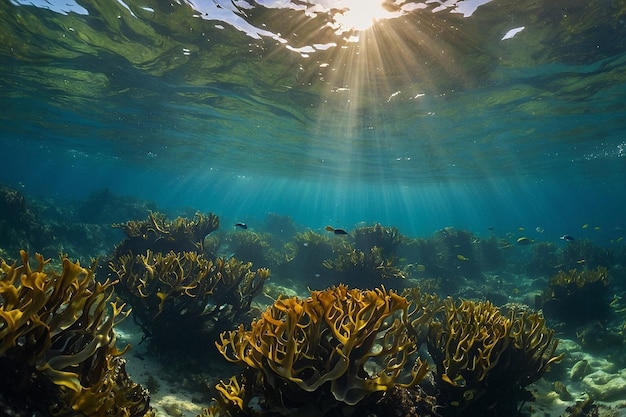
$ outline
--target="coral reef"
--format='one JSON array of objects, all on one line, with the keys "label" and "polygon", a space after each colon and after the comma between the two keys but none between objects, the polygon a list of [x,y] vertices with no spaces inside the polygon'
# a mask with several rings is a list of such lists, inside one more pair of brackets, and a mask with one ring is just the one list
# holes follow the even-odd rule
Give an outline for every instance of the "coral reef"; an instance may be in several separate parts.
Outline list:
[{"label": "coral reef", "polygon": [[[227,360],[244,366],[246,370],[241,384],[232,378],[229,383],[221,383],[218,387],[223,403],[233,404],[245,414],[250,412],[250,399],[259,392],[263,398],[262,408],[285,416],[311,412],[321,415],[335,408],[358,404],[373,393],[396,387],[413,387],[427,374],[427,364],[418,359],[410,361],[419,344],[406,325],[408,302],[405,298],[383,288],[372,290],[349,289],[342,285],[322,291],[311,291],[310,299],[291,298],[279,299],[265,311],[260,319],[254,321],[248,331],[242,325],[236,330],[222,333],[216,346]],[[407,373],[405,367],[412,363],[412,369]]]},{"label": "coral reef", "polygon": [[610,313],[609,300],[607,300],[607,293],[609,281],[609,273],[607,267],[598,267],[592,270],[581,270],[574,269],[567,271],[560,271],[551,278],[549,288],[537,299],[538,304],[537,308],[542,308],[547,317],[556,319],[571,325],[579,325],[586,322],[606,319]]},{"label": "coral reef", "polygon": [[456,302],[449,298],[444,301],[444,308],[441,319],[432,321],[429,326],[428,349],[437,367],[437,383],[445,406],[444,413],[451,416],[463,415],[498,416],[515,415],[517,401],[532,399],[532,395],[523,388],[542,377],[552,363],[559,361],[563,357],[554,355],[558,342],[553,336],[554,332],[545,326],[545,320],[539,314],[512,310],[505,315],[489,302],[477,302],[464,300]]},{"label": "coral reef", "polygon": [[211,212],[207,215],[200,213],[196,213],[195,218],[191,220],[179,217],[171,221],[166,219],[165,215],[161,213],[150,213],[147,219],[143,221],[132,220],[122,224],[116,224],[112,226],[123,230],[127,238],[116,247],[113,257],[118,258],[128,253],[141,254],[149,250],[155,252],[166,253],[170,251],[179,252],[187,251],[202,252],[205,237],[219,228],[219,218]]},{"label": "coral reef", "polygon": [[116,348],[113,327],[130,312],[111,300],[113,289],[113,282],[100,283],[95,281],[92,269],[86,269],[66,258],[62,259],[63,270],[61,274],[43,271],[48,263],[41,255],[36,255],[38,266],[31,266],[27,252],[20,251],[22,265],[9,265],[3,260],[0,265],[0,372],[3,376],[0,387],[3,410],[13,415],[52,414],[56,416],[138,416],[152,415],[148,393],[140,386],[132,382],[125,372],[124,360],[120,356],[125,352]]},{"label": "coral reef", "polygon": [[262,291],[264,281],[269,277],[269,270],[261,268],[256,271],[250,271],[251,264],[242,262],[232,258],[225,260],[221,258],[210,260],[195,252],[170,253],[162,254],[147,250],[144,255],[125,255],[109,264],[115,278],[120,280],[117,291],[134,309],[133,316],[148,337],[153,337],[156,345],[163,349],[181,347],[189,348],[194,340],[201,340],[211,334],[233,326],[242,321],[246,321],[252,299]]}]

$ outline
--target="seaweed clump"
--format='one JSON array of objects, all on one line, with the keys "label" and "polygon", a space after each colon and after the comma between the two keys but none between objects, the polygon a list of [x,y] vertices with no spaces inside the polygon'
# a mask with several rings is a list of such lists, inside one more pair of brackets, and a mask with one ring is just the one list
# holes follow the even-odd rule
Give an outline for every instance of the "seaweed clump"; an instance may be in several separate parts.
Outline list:
[{"label": "seaweed clump", "polygon": [[114,282],[99,283],[94,280],[93,269],[86,269],[64,257],[62,273],[45,272],[44,268],[49,262],[36,254],[37,266],[31,266],[27,252],[20,251],[22,265],[0,262],[0,373],[4,376],[0,381],[0,394],[4,411],[13,415],[52,414],[56,416],[151,416],[153,412],[149,405],[149,395],[141,386],[132,382],[125,371],[125,361],[120,356],[126,351],[116,349],[113,327],[130,312],[111,300]]},{"label": "seaweed clump", "polygon": [[551,278],[549,287],[538,300],[546,315],[572,325],[577,325],[581,323],[607,319],[610,313],[610,308],[607,298],[609,279],[608,268],[600,266],[592,270],[585,270],[581,271],[574,269],[567,271],[560,271]]},{"label": "seaweed clump", "polygon": [[[216,347],[226,359],[244,367],[244,374],[217,385],[218,398],[202,416],[358,415],[378,410],[378,415],[437,416],[516,416],[519,402],[534,400],[532,393],[525,388],[541,378],[551,365],[561,360],[563,356],[554,354],[559,343],[541,315],[515,306],[499,309],[489,302],[459,301],[421,292],[419,288],[408,289],[401,295],[383,289],[368,290],[350,289],[342,285],[322,291],[312,291],[309,299],[278,298],[247,331],[242,324],[237,330],[222,333]],[[416,353],[422,341],[426,343],[428,352],[436,367],[432,380],[426,378],[426,362]],[[390,403],[388,398],[395,398],[398,403]]]},{"label": "seaweed clump", "polygon": [[559,341],[553,337],[554,331],[546,327],[544,318],[536,313],[510,311],[505,315],[489,302],[477,302],[464,300],[457,302],[449,298],[445,301],[441,320],[433,320],[429,325],[428,349],[437,367],[436,381],[445,405],[444,414],[450,416],[485,415],[484,410],[490,410],[490,415],[497,416],[515,415],[517,402],[533,399],[532,394],[524,388],[541,378],[552,364],[561,360],[562,355],[554,355]]},{"label": "seaweed clump", "polygon": [[253,298],[261,292],[264,282],[269,276],[269,270],[262,268],[252,272],[251,264],[239,261],[234,258],[210,260],[195,252],[181,252],[155,253],[149,250],[142,254],[134,256],[129,253],[109,264],[113,274],[120,282],[118,289],[120,296],[129,302],[134,309],[133,316],[147,336],[154,338],[155,345],[165,349],[183,346],[188,350],[193,342],[233,326],[246,318]]},{"label": "seaweed clump", "polygon": [[9,251],[17,251],[21,248],[29,245],[42,246],[51,238],[50,230],[43,225],[29,206],[23,194],[16,190],[0,184],[0,248]]},{"label": "seaweed clump", "polygon": [[149,249],[155,252],[166,253],[170,251],[180,252],[189,251],[202,252],[204,247],[204,240],[207,235],[219,228],[219,217],[211,213],[207,215],[197,212],[193,220],[181,217],[169,221],[163,213],[149,213],[148,219],[141,221],[130,221],[120,224],[113,224],[114,228],[122,229],[127,237],[121,244],[117,246],[113,257],[117,258],[129,253],[137,254],[144,253]]},{"label": "seaweed clump", "polygon": [[396,254],[398,247],[403,241],[402,237],[397,228],[393,227],[385,227],[378,223],[372,226],[356,228],[353,233],[355,243],[354,245],[357,250],[364,252],[368,251],[372,248],[376,247],[380,248],[382,256],[387,257],[393,256]]},{"label": "seaweed clump", "polygon": [[272,270],[277,276],[285,278],[292,277],[301,277],[305,279],[314,279],[316,288],[323,288],[338,283],[340,275],[337,271],[329,269],[323,266],[324,261],[328,259],[334,258],[336,253],[343,253],[348,252],[352,249],[351,246],[344,237],[332,235],[333,237],[325,236],[310,230],[295,235],[293,241],[284,245],[285,259]]},{"label": "seaweed clump", "polygon": [[323,266],[330,270],[341,273],[342,280],[348,284],[365,283],[374,286],[379,284],[383,280],[398,279],[402,280],[406,277],[403,271],[394,265],[394,260],[384,256],[382,249],[375,245],[364,252],[358,249],[354,249],[340,253],[335,259],[328,259],[323,261]]},{"label": "seaweed clump", "polygon": [[[395,387],[412,388],[427,375],[426,362],[411,359],[418,346],[418,342],[406,324],[408,302],[406,298],[383,288],[372,290],[349,289],[341,285],[322,291],[312,291],[308,299],[280,298],[262,314],[261,318],[252,322],[248,331],[242,325],[236,330],[222,333],[216,346],[227,360],[246,367],[241,382],[233,376],[228,383],[222,382],[216,387],[220,395],[219,401],[226,415],[257,415],[251,400],[256,396],[262,397],[259,405],[264,412],[282,415],[301,415],[308,413],[320,416],[339,408],[363,404],[370,395]],[[411,370],[407,372],[404,367],[412,364]],[[213,415],[220,414],[213,410]]]}]

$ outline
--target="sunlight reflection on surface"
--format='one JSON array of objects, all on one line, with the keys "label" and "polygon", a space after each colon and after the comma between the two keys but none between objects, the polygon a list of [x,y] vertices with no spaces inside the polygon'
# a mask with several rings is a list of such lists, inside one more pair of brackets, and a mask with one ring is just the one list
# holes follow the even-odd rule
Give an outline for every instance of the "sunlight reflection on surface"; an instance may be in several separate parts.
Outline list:
[{"label": "sunlight reflection on surface", "polygon": [[380,0],[338,0],[335,7],[340,10],[334,14],[333,19],[337,26],[337,33],[340,33],[351,30],[364,30],[369,28],[376,22],[380,20],[396,18],[404,14],[400,9],[394,10],[389,10],[389,8],[384,6],[384,2]]}]

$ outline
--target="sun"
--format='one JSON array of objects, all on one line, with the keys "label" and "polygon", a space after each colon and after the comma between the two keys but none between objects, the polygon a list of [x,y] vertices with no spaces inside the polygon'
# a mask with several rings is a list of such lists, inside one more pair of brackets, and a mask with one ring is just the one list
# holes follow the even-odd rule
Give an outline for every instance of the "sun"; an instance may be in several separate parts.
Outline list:
[{"label": "sun", "polygon": [[335,4],[334,10],[337,10],[333,17],[334,22],[337,24],[337,31],[340,32],[353,31],[351,30],[362,31],[368,29],[377,21],[396,18],[402,15],[401,10],[390,10],[384,6],[385,0],[338,0]]}]

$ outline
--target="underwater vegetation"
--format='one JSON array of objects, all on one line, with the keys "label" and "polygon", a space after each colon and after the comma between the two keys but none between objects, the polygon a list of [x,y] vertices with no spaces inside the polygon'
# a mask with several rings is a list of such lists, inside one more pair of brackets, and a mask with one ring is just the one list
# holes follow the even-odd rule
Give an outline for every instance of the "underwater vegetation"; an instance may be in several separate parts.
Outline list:
[{"label": "underwater vegetation", "polygon": [[76,218],[79,222],[86,223],[105,224],[109,226],[114,223],[126,220],[136,219],[145,217],[148,213],[157,211],[156,203],[143,201],[130,196],[118,196],[105,187],[104,189],[95,190],[83,199],[77,202],[76,207]]},{"label": "underwater vegetation", "polygon": [[127,197],[117,196],[105,189],[94,192],[84,199],[80,199],[68,204],[57,205],[50,200],[39,200],[27,199],[20,191],[0,184],[0,252],[4,250],[3,256],[7,258],[13,257],[23,248],[41,253],[46,257],[57,258],[59,254],[69,253],[87,264],[93,256],[106,256],[120,239],[119,231],[111,229],[111,223],[118,222],[145,216],[156,205]]},{"label": "underwater vegetation", "polygon": [[127,301],[135,310],[133,317],[154,346],[162,352],[205,348],[193,342],[215,338],[219,332],[240,323],[250,321],[249,312],[253,298],[261,292],[271,272],[266,268],[259,268],[255,271],[251,270],[252,263],[234,258],[213,258],[204,251],[204,243],[207,236],[219,227],[219,218],[215,215],[197,213],[192,220],[181,217],[170,221],[161,213],[150,213],[147,219],[114,226],[122,228],[128,237],[117,246],[109,263],[110,276],[119,282],[117,290],[121,298]]},{"label": "underwater vegetation", "polygon": [[555,243],[549,242],[537,242],[532,248],[530,259],[526,266],[526,272],[532,277],[552,276],[558,267],[562,266],[559,254],[559,249]]},{"label": "underwater vegetation", "polygon": [[[248,315],[253,298],[261,292],[264,282],[269,276],[269,270],[262,268],[252,272],[250,263],[239,261],[235,258],[225,259],[220,258],[213,260],[195,252],[170,252],[163,254],[148,250],[143,254],[135,255],[129,254],[121,256],[110,264],[112,275],[120,283],[116,288],[121,298],[127,301],[134,309],[133,317],[145,333],[160,350],[194,349],[194,342],[211,339],[211,335],[227,328],[231,328],[241,322],[249,322]],[[206,346],[199,345],[200,350]]]},{"label": "underwater vegetation", "polygon": [[612,266],[615,261],[613,251],[602,248],[596,245],[590,239],[579,239],[568,243],[562,252],[562,269],[567,270],[578,268],[582,266],[591,269],[601,266]]},{"label": "underwater vegetation", "polygon": [[[345,415],[362,415],[389,390],[403,390],[418,403],[433,407],[423,415],[466,416],[482,416],[487,408],[493,416],[515,415],[519,401],[533,400],[533,395],[524,388],[542,377],[552,364],[561,360],[562,355],[555,355],[558,342],[540,314],[514,310],[503,313],[489,302],[456,301],[450,298],[440,301],[436,295],[422,294],[417,287],[400,295],[383,287],[368,291],[338,285],[323,291],[312,291],[308,299],[280,298],[246,329],[242,324],[237,330],[222,332],[216,346],[225,358],[244,367],[244,376],[217,384],[218,399],[203,415],[207,416],[332,415],[340,410]],[[422,344],[426,344],[432,361],[436,364],[433,381],[438,394],[435,402],[417,386],[429,376],[427,360],[415,354]]]},{"label": "underwater vegetation", "polygon": [[362,252],[366,252],[375,247],[379,248],[382,257],[388,258],[396,255],[399,246],[402,242],[403,238],[396,227],[387,227],[377,223],[372,226],[357,227],[353,232],[355,249]]},{"label": "underwater vegetation", "polygon": [[204,247],[204,238],[219,227],[219,217],[211,213],[207,214],[197,213],[192,220],[182,217],[178,217],[173,220],[167,220],[165,213],[151,212],[146,220],[139,221],[133,220],[120,224],[113,224],[114,228],[122,229],[127,236],[115,249],[113,258],[119,258],[127,253],[141,254],[149,250],[158,253],[166,253],[170,251],[179,252],[189,251],[202,252]]},{"label": "underwater vegetation", "polygon": [[292,240],[284,245],[283,249],[285,260],[272,268],[273,275],[287,281],[297,278],[309,281],[313,288],[326,288],[339,280],[338,273],[323,266],[324,261],[335,257],[337,253],[351,251],[351,247],[346,238],[342,236],[334,236],[323,235],[311,230],[296,233]]},{"label": "underwater vegetation", "polygon": [[[442,288],[449,292],[453,292],[466,280],[474,280],[481,276],[482,265],[480,247],[480,240],[468,231],[448,227],[437,231],[431,238],[406,239],[407,248],[402,250],[403,256],[412,259],[414,265],[416,265],[421,276],[427,276],[438,280]],[[498,257],[494,257],[492,262],[499,262]],[[494,248],[485,245],[487,251]]]},{"label": "underwater vegetation", "polygon": [[532,400],[532,394],[524,388],[541,378],[552,363],[560,361],[564,355],[554,355],[558,344],[553,331],[546,326],[545,319],[539,314],[513,309],[504,312],[489,302],[479,302],[447,298],[443,302],[443,309],[429,325],[428,350],[437,367],[436,378],[441,395],[445,400],[445,415],[486,415],[485,410],[490,410],[488,414],[495,416],[516,415],[518,402]]},{"label": "underwater vegetation", "polygon": [[326,268],[335,272],[340,276],[341,281],[349,285],[356,285],[364,282],[374,284],[384,282],[389,286],[398,287],[402,287],[397,281],[405,278],[404,272],[393,264],[395,258],[384,257],[382,248],[375,246],[364,252],[357,249],[340,253],[333,259],[324,260],[322,264]]},{"label": "underwater vegetation", "polygon": [[[321,291],[312,291],[308,299],[280,298],[262,314],[261,318],[252,322],[249,331],[242,325],[236,330],[222,333],[216,345],[226,359],[245,367],[243,383],[233,379],[217,386],[224,404],[230,408],[234,405],[245,415],[251,412],[250,402],[254,395],[263,394],[265,410],[283,415],[298,415],[312,413],[324,414],[335,408],[359,403],[374,392],[384,391],[394,386],[409,388],[416,385],[427,374],[427,364],[419,359],[409,360],[419,345],[407,326],[408,302],[404,297],[383,288],[372,290],[349,289],[344,285]],[[407,363],[410,371],[404,374]]]},{"label": "underwater vegetation", "polygon": [[608,319],[610,312],[608,296],[609,274],[607,267],[600,266],[592,270],[584,270],[572,269],[568,271],[560,271],[550,279],[549,286],[539,298],[537,308],[542,308],[548,317],[557,319],[571,326],[575,326],[587,322]]},{"label": "underwater vegetation", "polygon": [[[0,368],[11,377],[0,383],[0,405],[8,404],[17,416],[54,412],[59,415],[151,415],[148,394],[126,375],[122,347],[115,348],[113,327],[130,312],[112,297],[119,297],[132,308],[132,317],[149,343],[148,348],[185,370],[190,363],[197,365],[202,376],[188,378],[201,391],[212,378],[224,378],[211,393],[216,399],[203,416],[351,415],[456,416],[515,416],[524,402],[543,398],[544,382],[533,386],[561,356],[550,324],[566,342],[559,345],[569,356],[547,378],[563,401],[575,401],[564,394],[559,378],[570,375],[563,367],[586,363],[588,359],[568,354],[622,348],[626,343],[624,323],[626,250],[619,239],[607,250],[586,239],[546,241],[521,240],[517,232],[479,237],[468,231],[446,228],[426,237],[407,238],[395,228],[378,225],[343,229],[346,234],[297,228],[288,216],[269,215],[265,226],[245,218],[249,227],[219,231],[219,218],[213,214],[193,214],[172,220],[154,210],[144,218],[106,226],[119,237],[108,249],[104,267],[84,269],[62,257],[63,275],[52,272],[52,262],[37,254],[38,267],[30,266],[22,254],[15,266],[5,260],[0,298]],[[8,249],[24,241],[37,249],[76,239],[83,253],[103,253],[96,241],[110,242],[97,223],[89,223],[88,210],[82,212],[85,222],[75,229],[66,221],[64,207],[45,208],[45,203],[32,204],[10,191],[6,198],[15,202],[15,223],[1,222]],[[32,273],[45,274],[45,297],[66,297],[55,311],[48,301],[39,313],[26,301],[39,281],[24,278]],[[46,331],[37,320],[23,321],[26,313],[52,329],[71,307],[77,310],[60,329]],[[104,391],[120,401],[103,410],[94,401]],[[53,233],[59,239],[41,244],[29,231],[41,231],[46,239]],[[626,357],[614,349],[610,361],[623,369]],[[67,271],[88,271],[75,274],[76,284],[62,284]],[[36,405],[25,396],[32,392],[46,400]],[[104,192],[88,200],[96,205],[109,197]],[[241,367],[241,375],[224,370],[232,363]],[[129,202],[139,216],[146,206]],[[108,217],[108,209],[96,216],[100,221]],[[599,370],[590,360],[587,373]],[[66,290],[56,293],[55,285],[65,285]],[[587,384],[587,374],[576,381]],[[225,375],[214,373],[217,365]],[[532,304],[539,314],[524,305]],[[573,415],[579,408],[572,402]]]},{"label": "underwater vegetation", "polygon": [[116,337],[112,328],[131,312],[123,305],[111,301],[114,282],[99,283],[95,281],[93,270],[84,268],[65,257],[62,261],[63,272],[46,271],[47,261],[40,255],[35,255],[37,265],[31,266],[28,254],[21,250],[21,264],[14,263],[10,265],[2,261],[0,268],[0,390],[4,411],[10,415],[101,416],[152,416],[148,392],[129,378],[125,370],[124,350],[119,350],[115,345]]},{"label": "underwater vegetation", "polygon": [[48,228],[38,218],[28,203],[25,197],[18,191],[7,186],[0,185],[0,248],[6,251],[4,255],[11,253],[16,253],[22,248],[32,245],[37,245],[44,246],[51,237]]}]

